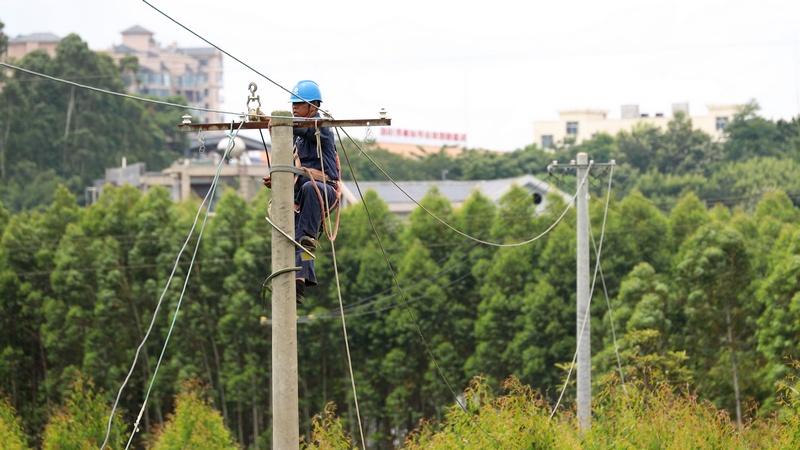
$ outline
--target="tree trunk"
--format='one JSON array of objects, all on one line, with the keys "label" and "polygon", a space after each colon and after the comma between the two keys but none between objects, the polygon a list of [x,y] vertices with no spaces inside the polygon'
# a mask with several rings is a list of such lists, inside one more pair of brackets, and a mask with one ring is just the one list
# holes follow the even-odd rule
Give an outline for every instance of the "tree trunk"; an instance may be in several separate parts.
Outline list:
[{"label": "tree trunk", "polygon": [[[47,386],[48,372],[45,349],[42,342],[41,335],[37,336],[39,344],[39,348],[42,360],[43,372],[43,380]],[[48,389],[44,389],[48,412],[51,408],[50,394]],[[34,399],[33,404],[36,404],[35,394],[38,389],[38,386],[34,386]],[[35,368],[34,370],[34,376],[33,380],[37,379],[35,375]]]},{"label": "tree trunk", "polygon": [[731,309],[729,305],[726,305],[726,318],[727,332],[731,356],[733,376],[737,421],[738,426],[742,427],[742,419],[740,394],[738,379],[738,369],[736,357],[736,350],[733,337],[733,329],[731,315]]},{"label": "tree trunk", "polygon": [[[251,380],[252,392],[252,403],[253,425],[253,445],[257,444],[258,440],[259,432],[258,409],[257,382],[257,370],[253,370],[253,375]],[[246,339],[245,341],[248,354],[251,354],[251,349],[249,339]]]},{"label": "tree trunk", "polygon": [[243,420],[242,413],[242,405],[241,401],[237,401],[237,411],[238,431],[239,443],[244,444]]},{"label": "tree trunk", "polygon": [[7,144],[10,131],[11,121],[10,123],[10,119],[6,125],[4,135],[2,140],[0,143],[0,175],[4,180],[6,177],[6,153],[5,151]]},{"label": "tree trunk", "polygon": [[[221,399],[221,404],[223,415],[224,422],[227,427],[228,425],[228,415],[227,406],[224,383],[220,359],[218,347],[215,340],[215,338],[212,334],[211,339],[212,349],[213,351],[217,373],[218,382]],[[214,330],[215,326],[211,326],[210,329]]]}]

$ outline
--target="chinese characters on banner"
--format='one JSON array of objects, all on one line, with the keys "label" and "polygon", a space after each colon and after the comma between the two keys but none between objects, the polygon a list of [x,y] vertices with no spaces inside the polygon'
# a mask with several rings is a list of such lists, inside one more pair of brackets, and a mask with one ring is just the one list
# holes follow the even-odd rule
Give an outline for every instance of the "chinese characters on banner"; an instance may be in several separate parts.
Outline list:
[{"label": "chinese characters on banner", "polygon": [[466,144],[467,138],[466,133],[460,133],[432,131],[392,128],[380,128],[380,132],[381,140],[396,142],[413,143],[434,142],[439,145],[446,144],[462,145]]}]

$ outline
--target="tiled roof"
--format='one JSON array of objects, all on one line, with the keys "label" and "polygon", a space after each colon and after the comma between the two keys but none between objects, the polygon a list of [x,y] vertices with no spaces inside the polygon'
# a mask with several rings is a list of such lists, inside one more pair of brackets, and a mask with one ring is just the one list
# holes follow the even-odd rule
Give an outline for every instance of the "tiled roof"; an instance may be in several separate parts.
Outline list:
[{"label": "tiled roof", "polygon": [[40,33],[34,33],[26,35],[20,35],[15,38],[11,40],[11,43],[22,42],[60,42],[61,38],[54,34],[45,32]]},{"label": "tiled roof", "polygon": [[124,45],[115,45],[112,50],[116,53],[123,53],[127,54],[136,53],[138,52],[134,49],[128,46]]},{"label": "tiled roof", "polygon": [[128,34],[147,34],[152,35],[153,33],[146,29],[138,25],[136,25],[122,32],[123,35]]}]

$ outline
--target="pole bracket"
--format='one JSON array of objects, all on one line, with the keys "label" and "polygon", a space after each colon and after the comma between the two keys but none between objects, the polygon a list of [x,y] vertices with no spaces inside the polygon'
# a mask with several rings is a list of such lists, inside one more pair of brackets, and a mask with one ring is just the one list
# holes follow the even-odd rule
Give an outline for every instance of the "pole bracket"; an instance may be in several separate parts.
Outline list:
[{"label": "pole bracket", "polygon": [[262,309],[266,311],[266,296],[267,292],[271,292],[271,280],[277,276],[286,273],[300,271],[302,267],[290,267],[288,268],[281,269],[273,273],[266,278],[262,285],[261,295],[262,303]]},{"label": "pole bracket", "polygon": [[275,172],[288,172],[293,173],[299,175],[306,175],[305,171],[301,168],[295,166],[279,164],[271,165],[270,171],[270,175]]}]

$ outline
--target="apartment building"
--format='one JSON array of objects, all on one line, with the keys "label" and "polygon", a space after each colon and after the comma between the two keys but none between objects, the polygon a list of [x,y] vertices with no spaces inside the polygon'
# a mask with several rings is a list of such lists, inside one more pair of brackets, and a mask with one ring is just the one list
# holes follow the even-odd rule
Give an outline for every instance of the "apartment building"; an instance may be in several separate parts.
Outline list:
[{"label": "apartment building", "polygon": [[[212,47],[198,47],[190,48],[178,47],[176,43],[164,47],[154,39],[154,33],[139,26],[134,26],[122,32],[122,43],[109,49],[95,51],[109,54],[118,64],[124,57],[137,57],[139,68],[136,74],[126,74],[125,81],[129,93],[142,95],[147,94],[163,98],[176,95],[183,95],[190,106],[220,111],[223,99],[221,93],[223,86],[223,53]],[[36,50],[44,50],[52,57],[56,57],[56,49],[62,38],[50,33],[35,33],[28,35],[21,35],[11,39],[4,57],[10,60],[19,60],[29,53]],[[223,114],[197,111],[192,112],[194,122],[224,122]]]},{"label": "apartment building", "polygon": [[640,111],[639,105],[622,105],[620,118],[612,118],[608,116],[608,111],[592,109],[559,111],[559,120],[541,121],[534,121],[534,142],[542,148],[546,149],[566,143],[579,143],[593,137],[599,133],[614,135],[623,130],[631,130],[634,125],[641,122],[645,122],[666,130],[669,121],[673,119],[675,114],[679,111],[691,118],[693,127],[702,130],[716,139],[723,139],[723,132],[728,123],[732,121],[739,105],[707,105],[707,115],[689,115],[689,103],[674,103],[672,107],[672,115],[667,115],[658,111],[650,113]]},{"label": "apartment building", "polygon": [[[221,91],[223,87],[223,53],[212,47],[181,48],[174,44],[163,47],[153,38],[155,34],[139,26],[134,26],[122,32],[122,44],[114,46],[105,52],[109,54],[117,61],[130,56],[138,58],[139,68],[137,73],[126,76],[125,82],[129,92],[152,95],[162,98],[181,94],[191,106],[219,111],[222,103]],[[197,111],[193,111],[193,122],[223,122],[223,114]]]}]

